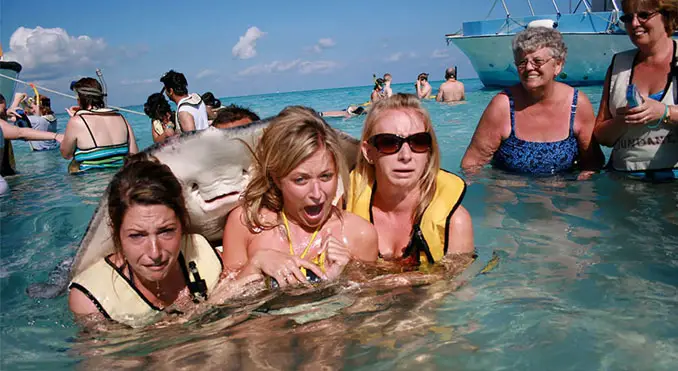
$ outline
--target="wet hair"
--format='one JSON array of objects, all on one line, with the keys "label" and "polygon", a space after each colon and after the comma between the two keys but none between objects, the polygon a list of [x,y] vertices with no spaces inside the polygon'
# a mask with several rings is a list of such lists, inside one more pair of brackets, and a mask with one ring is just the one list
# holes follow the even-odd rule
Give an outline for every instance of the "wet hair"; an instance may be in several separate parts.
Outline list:
[{"label": "wet hair", "polygon": [[678,1],[674,0],[623,0],[621,6],[624,13],[632,13],[644,10],[658,10],[664,18],[665,29],[669,37],[678,29]]},{"label": "wet hair", "polygon": [[108,188],[108,210],[114,245],[117,252],[122,252],[122,246],[120,233],[123,220],[129,208],[135,205],[149,206],[154,205],[162,205],[166,206],[174,211],[182,228],[182,233],[187,233],[189,224],[189,216],[182,191],[181,185],[168,166],[159,162],[156,158],[146,153],[142,152],[127,158],[124,166],[113,178]]},{"label": "wet hair", "polygon": [[213,108],[217,108],[221,107],[221,101],[217,99],[216,98],[213,94],[212,92],[205,92],[201,97],[205,105],[209,106]]},{"label": "wet hair", "polygon": [[160,78],[160,82],[162,82],[166,90],[172,89],[175,94],[182,96],[188,94],[188,88],[187,90],[188,83],[184,75],[184,74],[171,70],[166,73]]},{"label": "wet hair", "polygon": [[149,96],[144,106],[144,113],[148,116],[153,120],[162,120],[167,114],[172,112],[171,108],[164,95],[160,93],[154,93]]},{"label": "wet hair", "polygon": [[417,78],[417,80],[427,80],[428,82],[428,78],[429,74],[427,73],[420,73]]},{"label": "wet hair", "polygon": [[530,27],[516,34],[512,42],[512,46],[514,58],[517,62],[524,55],[534,52],[542,48],[549,48],[551,52],[551,56],[559,61],[564,62],[567,55],[567,48],[560,32],[554,29],[545,27]]},{"label": "wet hair", "polygon": [[274,228],[277,224],[265,223],[260,214],[262,207],[277,213],[283,209],[283,195],[276,182],[288,175],[300,164],[319,150],[324,149],[328,150],[333,157],[336,169],[335,175],[342,178],[344,189],[348,189],[348,167],[342,154],[339,136],[319,115],[316,111],[306,107],[296,106],[291,106],[286,108],[272,120],[271,124],[266,128],[254,152],[255,159],[251,179],[242,196],[244,220],[247,226],[252,232],[263,229]]},{"label": "wet hair", "polygon": [[[44,95],[40,95],[40,115],[50,115],[54,114],[54,113],[51,107],[51,99],[48,97]],[[35,101],[37,97],[34,96],[33,98]]]},{"label": "wet hair", "polygon": [[105,108],[104,93],[100,83],[96,79],[88,77],[80,79],[72,85],[72,90],[77,93],[81,109],[100,108]]},{"label": "wet hair", "polygon": [[457,67],[455,66],[456,67],[451,67],[446,69],[445,74],[445,79],[455,78],[456,80],[457,76]]},{"label": "wet hair", "polygon": [[[431,133],[432,141],[428,164],[419,183],[420,193],[419,205],[412,216],[415,223],[419,221],[433,198],[436,190],[436,179],[440,166],[440,152],[430,115],[416,96],[411,94],[397,93],[390,97],[379,101],[372,106],[365,120],[361,137],[361,144],[367,141],[374,135],[377,122],[390,111],[400,111],[406,113],[412,118],[416,118],[423,122],[425,132]],[[369,163],[360,150],[358,157],[355,172],[361,176],[364,184],[357,184],[357,196],[364,191],[367,185],[375,183],[375,165]]]},{"label": "wet hair", "polygon": [[217,115],[212,124],[214,126],[231,123],[242,119],[249,118],[252,122],[261,120],[260,117],[255,113],[247,108],[231,104],[220,109]]}]

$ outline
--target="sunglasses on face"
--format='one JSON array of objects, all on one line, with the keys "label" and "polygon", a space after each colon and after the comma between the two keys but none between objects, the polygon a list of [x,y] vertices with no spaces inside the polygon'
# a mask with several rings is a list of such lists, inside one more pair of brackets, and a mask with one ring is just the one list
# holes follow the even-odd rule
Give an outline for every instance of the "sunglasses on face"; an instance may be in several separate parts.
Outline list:
[{"label": "sunglasses on face", "polygon": [[634,17],[637,17],[639,22],[643,23],[647,21],[656,14],[659,12],[657,11],[640,11],[642,12],[632,13],[627,13],[619,17],[620,20],[625,23],[630,23],[633,21]]},{"label": "sunglasses on face", "polygon": [[536,58],[532,60],[525,59],[518,61],[515,62],[517,68],[523,70],[527,68],[528,63],[533,65],[535,69],[539,69],[553,59],[553,57],[547,59],[537,58]]},{"label": "sunglasses on face", "polygon": [[411,150],[416,153],[422,153],[430,151],[432,144],[432,138],[429,132],[421,132],[409,136],[405,138],[395,134],[388,134],[388,133],[373,135],[368,141],[368,143],[375,147],[380,153],[388,155],[398,153],[405,142],[407,142]]}]

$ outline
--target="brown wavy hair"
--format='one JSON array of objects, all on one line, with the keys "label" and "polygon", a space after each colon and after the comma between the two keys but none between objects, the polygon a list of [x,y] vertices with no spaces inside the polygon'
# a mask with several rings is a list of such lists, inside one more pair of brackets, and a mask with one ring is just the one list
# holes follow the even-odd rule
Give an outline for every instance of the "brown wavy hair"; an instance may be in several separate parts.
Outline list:
[{"label": "brown wavy hair", "polygon": [[338,134],[321,118],[317,112],[309,108],[300,106],[291,106],[284,109],[271,123],[265,130],[253,153],[255,157],[251,179],[242,196],[244,221],[248,228],[254,233],[260,230],[273,228],[278,224],[266,223],[261,217],[260,210],[266,208],[276,213],[282,212],[283,200],[282,193],[276,184],[278,180],[286,176],[300,164],[320,149],[327,149],[333,157],[335,163],[337,176],[340,176],[345,189],[347,189],[348,171],[347,164],[342,153]]},{"label": "brown wavy hair", "polygon": [[128,157],[123,168],[113,177],[108,190],[108,210],[114,245],[117,252],[122,252],[122,247],[120,233],[122,223],[125,215],[129,208],[135,205],[163,205],[173,210],[180,222],[183,234],[188,233],[189,217],[184,198],[181,185],[168,166],[159,162],[155,157],[142,152]]},{"label": "brown wavy hair", "polygon": [[678,29],[678,0],[622,0],[622,9],[624,13],[633,13],[642,10],[657,10],[664,17],[665,29],[669,37]]},{"label": "brown wavy hair", "polygon": [[[419,183],[420,193],[419,205],[413,215],[413,222],[418,222],[433,198],[436,190],[436,178],[440,168],[440,152],[430,115],[415,95],[399,93],[386,99],[378,101],[370,110],[365,121],[361,138],[361,143],[365,142],[374,135],[376,124],[388,111],[403,111],[420,119],[424,124],[425,130],[432,136],[432,143],[427,166]],[[357,190],[352,190],[357,198],[365,189],[367,185],[375,183],[375,172],[374,165],[369,163],[360,150],[358,155],[356,167],[354,171],[361,176],[363,183],[357,185]]]}]

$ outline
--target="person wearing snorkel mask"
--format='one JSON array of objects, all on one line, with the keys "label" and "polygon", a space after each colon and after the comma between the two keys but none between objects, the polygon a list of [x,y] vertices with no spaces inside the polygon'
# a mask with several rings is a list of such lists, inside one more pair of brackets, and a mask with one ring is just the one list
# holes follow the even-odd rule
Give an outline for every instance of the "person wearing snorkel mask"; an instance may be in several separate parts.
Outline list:
[{"label": "person wearing snorkel mask", "polygon": [[457,67],[451,67],[446,69],[445,73],[445,77],[446,81],[442,83],[438,91],[436,98],[437,102],[453,102],[458,101],[465,100],[464,85],[463,83],[457,80]]},{"label": "person wearing snorkel mask", "polygon": [[375,103],[382,99],[386,98],[385,86],[385,82],[383,78],[379,78],[375,80],[375,84],[373,90],[371,94],[370,102]]},{"label": "person wearing snorkel mask", "polygon": [[210,126],[216,118],[218,113],[223,107],[220,100],[217,99],[212,92],[206,92],[200,97],[205,105],[207,115]]},{"label": "person wearing snorkel mask", "polygon": [[429,73],[420,73],[415,84],[416,92],[419,99],[426,99],[430,97],[432,90],[432,88],[428,81]]},{"label": "person wearing snorkel mask", "polygon": [[127,155],[137,153],[138,149],[134,133],[124,116],[112,109],[106,108],[105,99],[106,94],[98,80],[87,77],[72,83],[71,88],[77,95],[78,106],[74,106],[66,110],[72,116],[67,124],[60,150],[63,159],[74,159],[69,166],[69,174],[94,169],[117,168],[121,167]]}]

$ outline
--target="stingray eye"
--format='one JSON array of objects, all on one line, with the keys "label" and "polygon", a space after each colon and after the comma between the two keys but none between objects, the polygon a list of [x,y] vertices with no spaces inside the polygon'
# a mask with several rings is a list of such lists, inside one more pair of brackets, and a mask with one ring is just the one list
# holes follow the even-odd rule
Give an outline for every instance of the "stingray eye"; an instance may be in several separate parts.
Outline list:
[{"label": "stingray eye", "polygon": [[191,187],[192,191],[198,191],[199,187],[197,183],[192,183]]},{"label": "stingray eye", "polygon": [[242,174],[243,176],[247,176],[249,172],[248,171],[248,170],[243,168],[242,170]]}]

